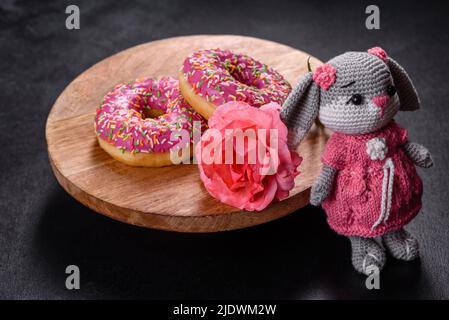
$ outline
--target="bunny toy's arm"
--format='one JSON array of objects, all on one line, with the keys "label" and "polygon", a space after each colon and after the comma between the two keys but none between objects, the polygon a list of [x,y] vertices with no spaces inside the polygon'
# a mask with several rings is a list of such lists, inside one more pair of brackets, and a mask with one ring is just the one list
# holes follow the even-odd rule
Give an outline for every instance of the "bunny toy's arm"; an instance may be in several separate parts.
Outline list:
[{"label": "bunny toy's arm", "polygon": [[310,203],[315,206],[319,206],[325,200],[332,190],[334,178],[337,170],[329,166],[324,164],[321,172],[315,181],[314,185],[312,186],[310,199]]},{"label": "bunny toy's arm", "polygon": [[411,142],[406,142],[403,146],[404,151],[415,164],[416,165],[423,168],[429,168],[433,166],[433,160],[430,153],[427,148],[417,143]]}]

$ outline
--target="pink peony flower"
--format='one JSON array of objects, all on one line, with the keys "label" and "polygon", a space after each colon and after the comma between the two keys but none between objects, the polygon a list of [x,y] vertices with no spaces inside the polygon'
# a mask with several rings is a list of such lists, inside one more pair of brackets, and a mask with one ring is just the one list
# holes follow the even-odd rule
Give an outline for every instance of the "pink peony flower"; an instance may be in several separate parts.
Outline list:
[{"label": "pink peony flower", "polygon": [[328,64],[323,64],[317,68],[313,74],[313,78],[314,82],[324,90],[328,90],[331,85],[335,82],[336,78],[336,70],[332,65]]},{"label": "pink peony flower", "polygon": [[383,49],[379,47],[374,47],[366,51],[369,53],[376,56],[385,62],[387,61],[387,54],[384,49]]},{"label": "pink peony flower", "polygon": [[[280,105],[273,103],[266,104],[259,108],[255,108],[243,102],[236,102],[232,101],[222,105],[217,108],[208,122],[209,128],[203,135],[200,142],[196,146],[195,152],[200,172],[200,176],[208,192],[219,201],[238,208],[250,211],[259,211],[267,207],[272,201],[285,199],[294,185],[294,178],[299,174],[298,167],[303,159],[296,152],[287,149],[287,128],[281,120],[279,114]],[[243,134],[247,139],[238,140]]]}]

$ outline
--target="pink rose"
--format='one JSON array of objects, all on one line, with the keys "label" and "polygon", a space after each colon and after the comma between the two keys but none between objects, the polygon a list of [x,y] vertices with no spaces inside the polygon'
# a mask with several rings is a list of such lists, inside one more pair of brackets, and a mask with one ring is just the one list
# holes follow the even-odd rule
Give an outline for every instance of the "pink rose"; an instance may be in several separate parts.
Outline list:
[{"label": "pink rose", "polygon": [[200,172],[200,176],[208,192],[219,201],[238,208],[250,211],[260,211],[267,207],[274,199],[279,200],[285,199],[294,185],[294,178],[299,174],[298,167],[302,159],[297,153],[288,149],[287,144],[287,128],[281,120],[279,114],[280,105],[273,103],[266,104],[259,108],[255,108],[243,102],[236,102],[232,101],[218,107],[208,122],[209,129],[203,134],[200,142],[196,146],[195,152]]},{"label": "pink rose", "polygon": [[331,85],[335,82],[336,78],[336,70],[332,65],[328,64],[323,64],[317,68],[313,74],[313,78],[314,82],[324,90],[328,90]]},{"label": "pink rose", "polygon": [[369,53],[376,56],[385,62],[387,61],[387,53],[382,48],[378,47],[374,47],[366,51]]}]

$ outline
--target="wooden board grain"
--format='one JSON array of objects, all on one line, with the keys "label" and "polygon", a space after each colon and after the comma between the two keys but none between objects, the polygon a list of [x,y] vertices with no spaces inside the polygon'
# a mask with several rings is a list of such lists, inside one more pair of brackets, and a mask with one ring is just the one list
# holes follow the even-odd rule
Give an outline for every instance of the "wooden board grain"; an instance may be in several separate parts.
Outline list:
[{"label": "wooden board grain", "polygon": [[[281,217],[306,205],[309,199],[309,189],[321,166],[319,158],[327,138],[327,133],[317,125],[298,149],[304,160],[300,167],[302,173],[297,177],[295,186],[289,198],[281,202],[274,203],[261,212],[246,212],[221,203],[208,194],[201,182],[196,165],[183,165],[158,168],[141,168],[127,166],[113,159],[99,147],[93,128],[95,110],[103,97],[115,84],[146,76],[157,77],[168,75],[175,77],[185,57],[194,50],[216,48],[229,49],[235,52],[247,54],[275,68],[294,85],[302,74],[307,71],[308,54],[274,42],[248,37],[224,35],[199,35],[173,38],[151,42],[134,47],[114,55],[98,63],[77,77],[63,92],[56,101],[47,119],[46,136],[51,166],[58,181],[66,191],[83,204],[95,211],[128,224],[174,231],[191,232],[210,232],[235,229],[256,225]],[[311,62],[312,67],[319,65],[320,61],[312,57]]]}]

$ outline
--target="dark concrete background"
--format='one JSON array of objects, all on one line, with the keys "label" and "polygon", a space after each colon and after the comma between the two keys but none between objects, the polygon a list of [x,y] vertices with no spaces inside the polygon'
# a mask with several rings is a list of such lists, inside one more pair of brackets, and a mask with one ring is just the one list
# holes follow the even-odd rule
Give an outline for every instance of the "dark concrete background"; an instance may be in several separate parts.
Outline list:
[{"label": "dark concrete background", "polygon": [[[449,74],[448,23],[449,10],[441,1],[376,1],[381,10],[381,31],[367,31],[364,25],[367,2],[319,1],[161,1],[57,1],[53,2],[2,0],[0,4],[0,147],[1,180],[0,187],[0,298],[148,298],[152,299],[189,298],[449,298],[449,244],[448,191],[449,99],[447,79]],[[44,136],[45,119],[54,101],[68,83],[88,67],[116,52],[147,41],[182,35],[207,34],[242,34],[273,40],[304,50],[324,60],[347,50],[364,50],[378,44],[404,66],[413,78],[422,100],[422,111],[398,115],[398,121],[410,130],[410,138],[427,146],[433,153],[436,166],[428,171],[420,170],[425,185],[424,210],[407,228],[421,240],[422,260],[407,264],[390,259],[381,276],[381,290],[375,292],[364,289],[364,278],[354,272],[350,263],[349,242],[328,229],[322,210],[308,207],[280,220],[244,230],[212,234],[182,234],[143,229],[122,224],[92,212],[66,194],[57,183],[49,167]],[[81,268],[81,291],[65,290],[65,266],[75,264]],[[81,30],[65,30],[65,6],[76,3],[81,9]]]}]

